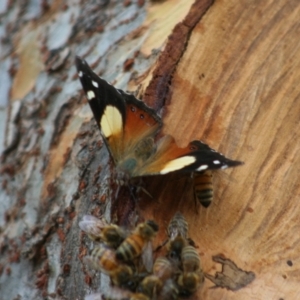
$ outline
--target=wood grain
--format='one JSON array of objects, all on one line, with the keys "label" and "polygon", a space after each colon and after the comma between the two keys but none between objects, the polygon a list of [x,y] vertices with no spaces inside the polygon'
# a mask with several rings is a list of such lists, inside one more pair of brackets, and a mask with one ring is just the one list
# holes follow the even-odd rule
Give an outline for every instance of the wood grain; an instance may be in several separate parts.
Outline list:
[{"label": "wood grain", "polygon": [[[230,1],[216,1],[193,30],[184,53],[171,80],[172,97],[169,104],[165,109],[164,119],[165,125],[164,131],[173,135],[181,146],[198,137],[231,158],[245,161],[245,166],[226,171],[227,175],[220,172],[215,176],[215,199],[213,205],[207,209],[200,207],[196,214],[188,179],[175,179],[171,177],[160,179],[153,179],[150,184],[153,190],[163,189],[156,204],[141,204],[145,217],[155,216],[164,227],[176,210],[182,211],[189,221],[191,237],[195,240],[201,253],[204,271],[212,275],[221,267],[212,261],[212,256],[221,253],[233,261],[241,268],[256,273],[256,279],[248,286],[236,292],[229,291],[225,289],[209,289],[213,284],[206,279],[205,287],[200,293],[202,299],[296,299],[300,293],[299,281],[300,277],[299,257],[300,241],[298,232],[300,208],[299,204],[300,188],[299,179],[300,161],[299,157],[300,123],[300,46],[299,41],[300,25],[299,20],[300,6],[298,1]],[[288,259],[292,262],[292,266],[287,263]]]}]

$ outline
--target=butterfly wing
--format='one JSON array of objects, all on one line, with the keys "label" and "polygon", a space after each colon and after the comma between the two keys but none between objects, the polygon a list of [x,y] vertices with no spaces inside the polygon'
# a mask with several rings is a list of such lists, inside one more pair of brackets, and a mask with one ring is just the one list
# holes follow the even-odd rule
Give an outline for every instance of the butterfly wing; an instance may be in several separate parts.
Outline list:
[{"label": "butterfly wing", "polygon": [[192,141],[186,148],[179,148],[174,139],[170,136],[165,136],[155,143],[154,138],[162,126],[162,122],[159,116],[150,108],[133,96],[113,87],[94,73],[85,61],[77,56],[76,63],[79,77],[93,113],[96,121],[100,129],[105,142],[116,164],[120,169],[128,172],[131,177],[138,176],[160,174],[164,174],[179,170],[189,172],[201,171],[209,169],[223,169],[229,167],[233,167],[242,164],[242,162],[230,160],[200,141]]},{"label": "butterfly wing", "polygon": [[139,171],[138,169],[139,175],[160,174],[166,174],[177,170],[188,172],[203,171],[209,169],[223,169],[236,166],[243,164],[242,162],[228,159],[220,153],[214,150],[204,143],[198,140],[190,142],[188,146],[184,148],[179,148],[176,143],[173,137],[168,135],[163,137],[158,143],[157,150],[156,152]]},{"label": "butterfly wing", "polygon": [[86,62],[80,58],[76,56],[76,65],[79,77],[95,119],[100,129],[106,144],[117,166],[130,157],[135,158],[135,150],[141,148],[143,152],[143,147],[138,145],[148,138],[153,138],[162,126],[161,120],[155,112],[133,96],[115,88],[104,80],[94,73]]},{"label": "butterfly wing", "polygon": [[[127,149],[127,153],[131,153],[135,152],[135,156],[139,149],[143,152],[143,147],[145,143],[142,142],[147,140],[147,138],[151,139],[154,143],[154,138],[162,126],[162,121],[155,112],[141,101],[137,99],[132,95],[126,93],[121,90],[119,90],[123,97],[126,103],[126,120],[124,128],[124,132],[123,145]],[[153,149],[153,143],[149,148]]]}]

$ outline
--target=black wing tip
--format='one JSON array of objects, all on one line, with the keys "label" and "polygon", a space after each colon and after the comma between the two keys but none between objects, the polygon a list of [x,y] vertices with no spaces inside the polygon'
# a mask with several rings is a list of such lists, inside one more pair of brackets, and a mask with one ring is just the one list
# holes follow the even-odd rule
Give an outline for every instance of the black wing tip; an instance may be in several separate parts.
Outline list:
[{"label": "black wing tip", "polygon": [[223,162],[229,167],[233,167],[237,166],[242,165],[245,163],[241,161],[232,160],[228,158],[221,153],[213,149],[207,144],[203,142],[200,140],[192,140],[194,141],[190,142],[190,145],[193,146],[197,147],[197,149],[195,149],[195,152],[200,151],[198,150],[210,151],[223,158],[224,161]]},{"label": "black wing tip", "polygon": [[230,163],[230,165],[228,166],[233,167],[242,165],[246,164],[244,162],[240,161],[235,161],[231,160]]},{"label": "black wing tip", "polygon": [[75,56],[75,64],[78,72],[83,70],[88,71],[86,70],[90,70],[90,68],[86,61],[79,56]]},{"label": "black wing tip", "polygon": [[76,55],[75,58],[75,64],[78,65],[82,64],[84,61],[85,63],[84,59],[83,59],[79,56]]},{"label": "black wing tip", "polygon": [[75,58],[75,64],[77,68],[77,69],[82,65],[83,61],[84,60],[80,57],[76,55]]}]

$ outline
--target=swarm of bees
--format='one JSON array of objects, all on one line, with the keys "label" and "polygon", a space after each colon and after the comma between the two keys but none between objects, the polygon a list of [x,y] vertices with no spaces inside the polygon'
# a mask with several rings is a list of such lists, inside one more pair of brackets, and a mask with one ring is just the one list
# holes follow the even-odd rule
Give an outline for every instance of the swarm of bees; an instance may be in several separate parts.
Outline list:
[{"label": "swarm of bees", "polygon": [[163,256],[159,256],[154,260],[152,256],[156,254],[152,247],[152,242],[158,231],[158,226],[154,221],[150,220],[138,224],[134,230],[128,231],[114,224],[109,224],[103,219],[99,219],[89,215],[85,215],[79,225],[82,230],[86,232],[90,239],[97,243],[90,255],[84,258],[84,263],[91,268],[102,272],[110,277],[111,281],[111,287],[105,294],[99,294],[89,295],[86,299],[92,300],[101,299],[118,300],[122,299],[135,300],[174,300],[184,298],[192,295],[203,285],[204,279],[204,275],[201,268],[200,258],[198,253],[192,242],[188,237],[188,224],[182,214],[177,212],[169,223],[167,231],[168,239],[165,244],[160,247],[165,249]]}]

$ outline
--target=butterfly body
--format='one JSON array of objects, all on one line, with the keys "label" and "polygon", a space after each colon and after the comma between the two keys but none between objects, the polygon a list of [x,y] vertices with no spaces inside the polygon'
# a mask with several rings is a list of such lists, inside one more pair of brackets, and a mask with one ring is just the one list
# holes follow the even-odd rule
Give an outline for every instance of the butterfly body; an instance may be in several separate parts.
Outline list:
[{"label": "butterfly body", "polygon": [[95,74],[84,60],[77,56],[76,63],[79,77],[95,119],[101,132],[103,138],[113,158],[119,178],[123,177],[127,179],[134,177],[159,174],[161,175],[176,171],[191,172],[196,172],[208,169],[215,169],[232,167],[243,163],[229,159],[212,149],[207,145],[197,140],[190,142],[187,147],[183,148],[178,147],[173,137],[168,135],[158,138],[158,134],[162,127],[162,121],[156,112],[141,101],[119,89],[117,89]]}]

